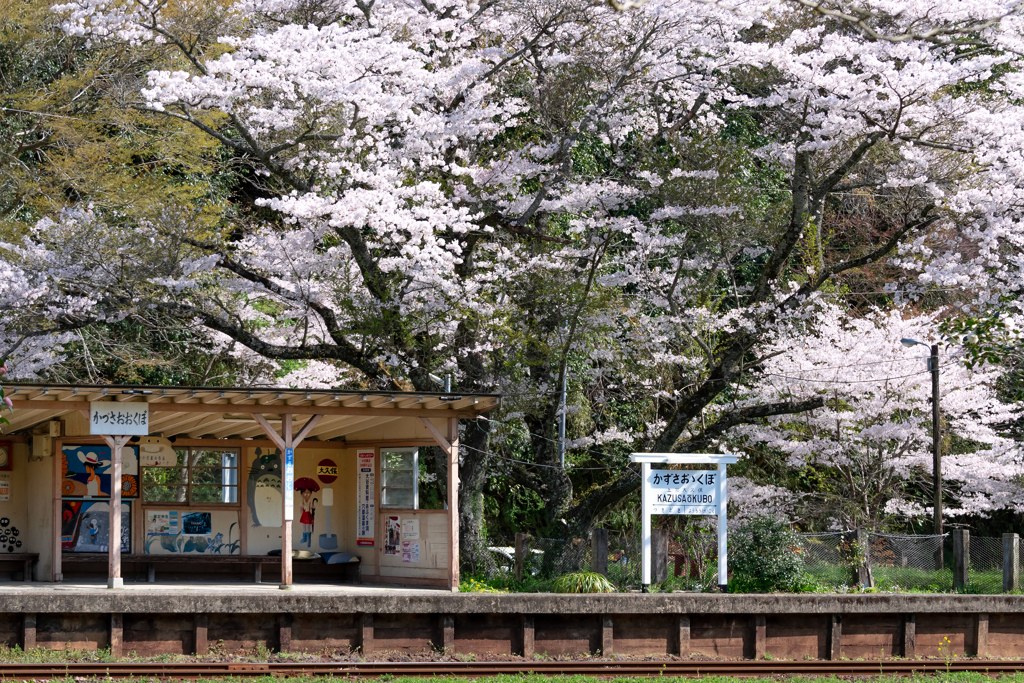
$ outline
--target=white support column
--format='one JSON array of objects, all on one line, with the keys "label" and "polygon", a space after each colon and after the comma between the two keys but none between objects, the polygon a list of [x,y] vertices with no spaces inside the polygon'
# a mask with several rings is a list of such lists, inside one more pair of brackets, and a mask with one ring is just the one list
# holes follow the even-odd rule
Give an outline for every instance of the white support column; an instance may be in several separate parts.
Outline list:
[{"label": "white support column", "polygon": [[459,523],[458,491],[459,487],[459,445],[458,418],[449,418],[447,426],[447,440],[449,444],[448,463],[448,482],[447,486],[448,502],[449,568],[449,589],[453,592],[458,592],[460,580]]},{"label": "white support column", "polygon": [[642,494],[642,582],[644,590],[651,584],[651,535],[652,537],[649,492],[647,484],[650,474],[650,462],[641,462]]},{"label": "white support column", "polygon": [[280,588],[284,590],[290,589],[293,583],[292,552],[292,524],[294,513],[294,449],[292,437],[292,414],[283,415],[282,434],[285,450],[283,454],[282,491],[282,534],[281,581]]},{"label": "white support column", "polygon": [[724,589],[728,582],[727,555],[727,486],[726,463],[718,463],[718,470],[717,491],[718,506],[718,584]]},{"label": "white support column", "polygon": [[121,570],[121,503],[122,481],[122,448],[130,440],[131,436],[102,436],[111,450],[111,489],[109,502],[108,545],[108,588],[113,589],[123,588],[123,580]]}]

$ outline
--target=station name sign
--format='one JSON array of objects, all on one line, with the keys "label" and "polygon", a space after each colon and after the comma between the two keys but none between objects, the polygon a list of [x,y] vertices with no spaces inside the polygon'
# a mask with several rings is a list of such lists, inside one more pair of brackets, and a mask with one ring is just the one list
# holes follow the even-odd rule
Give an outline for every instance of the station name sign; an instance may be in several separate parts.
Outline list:
[{"label": "station name sign", "polygon": [[652,496],[649,514],[688,515],[719,515],[718,498],[719,488],[718,483],[719,471],[650,470],[646,480]]},{"label": "station name sign", "polygon": [[89,414],[90,435],[135,435],[144,436],[149,434],[149,410],[148,403],[108,402],[91,402]]}]

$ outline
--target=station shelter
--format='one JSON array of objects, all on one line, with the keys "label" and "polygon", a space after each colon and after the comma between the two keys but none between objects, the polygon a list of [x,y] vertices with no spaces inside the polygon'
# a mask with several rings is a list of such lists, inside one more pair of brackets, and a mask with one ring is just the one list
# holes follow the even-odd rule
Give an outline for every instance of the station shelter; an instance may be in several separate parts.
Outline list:
[{"label": "station shelter", "polygon": [[0,438],[0,571],[24,569],[24,580],[59,581],[78,572],[106,573],[110,588],[123,586],[123,571],[153,580],[157,573],[172,570],[195,577],[205,570],[233,575],[251,571],[258,582],[265,570],[280,577],[282,589],[307,576],[458,589],[458,420],[475,419],[501,404],[497,395],[273,389],[11,384],[4,387],[15,408]]}]

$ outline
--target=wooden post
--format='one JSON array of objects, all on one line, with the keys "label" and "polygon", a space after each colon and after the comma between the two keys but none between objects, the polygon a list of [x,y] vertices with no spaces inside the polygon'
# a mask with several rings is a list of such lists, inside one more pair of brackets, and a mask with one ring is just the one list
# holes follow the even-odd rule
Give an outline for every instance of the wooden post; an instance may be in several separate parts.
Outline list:
[{"label": "wooden post", "polygon": [[453,614],[439,614],[440,628],[439,649],[444,654],[452,654],[455,650],[455,618]]},{"label": "wooden post", "polygon": [[832,661],[838,661],[841,657],[842,626],[841,615],[837,614],[830,615],[828,645],[829,650],[828,655],[828,659]]},{"label": "wooden post", "polygon": [[119,658],[122,656],[123,646],[123,614],[119,613],[110,613],[109,644],[112,657]]},{"label": "wooden post", "polygon": [[952,530],[953,550],[954,560],[953,583],[954,589],[965,589],[969,584],[969,530],[957,528]]},{"label": "wooden post", "polygon": [[602,656],[608,656],[614,654],[614,630],[613,617],[609,614],[601,615],[599,637],[600,641],[599,646],[600,652]]},{"label": "wooden post", "polygon": [[36,623],[37,617],[36,613],[24,613],[22,616],[22,647],[23,651],[28,651],[36,647]]},{"label": "wooden post", "polygon": [[57,457],[63,455],[63,439],[58,438],[54,442],[53,465],[53,486],[52,551],[50,581],[58,582],[63,580],[62,571],[62,511],[63,457]]},{"label": "wooden post", "polygon": [[208,616],[205,614],[197,614],[194,615],[194,648],[196,656],[205,656],[208,652]]},{"label": "wooden post", "polygon": [[766,655],[766,616],[762,614],[758,614],[753,617],[754,625],[753,632],[754,638],[754,659],[757,660],[765,659]]},{"label": "wooden post", "polygon": [[680,615],[678,619],[678,627],[676,649],[679,656],[687,659],[690,655],[690,619],[688,615]]},{"label": "wooden post", "polygon": [[985,657],[988,653],[988,642],[989,614],[985,613],[980,613],[976,615],[975,628],[975,656],[980,657]]},{"label": "wooden post", "polygon": [[[274,444],[281,450],[283,456],[287,461],[287,452],[290,448],[293,452],[317,424],[322,419],[323,415],[313,415],[300,430],[297,435],[293,435],[292,414],[286,413],[283,417],[282,432],[280,436],[261,414],[254,412],[253,417]],[[289,506],[285,488],[285,476],[282,476],[282,516],[281,589],[290,589],[293,580],[292,567],[292,519],[295,505]]]},{"label": "wooden post", "polygon": [[608,546],[609,534],[607,529],[597,528],[592,531],[592,571],[607,576],[608,572],[607,562],[608,558]]},{"label": "wooden post", "polygon": [[916,614],[905,614],[903,620],[903,644],[902,653],[904,658],[908,659],[916,657]]},{"label": "wooden post", "polygon": [[1015,533],[1005,533],[1003,536],[1003,593],[1008,592],[1020,590],[1019,563],[1019,536]]},{"label": "wooden post", "polygon": [[282,613],[278,615],[278,651],[281,653],[286,653],[291,651],[292,624],[292,613]]},{"label": "wooden post", "polygon": [[857,546],[863,552],[864,560],[862,564],[853,568],[852,573],[852,583],[863,588],[873,587],[873,577],[870,568],[870,545],[868,541],[868,533],[862,529],[857,529],[854,533],[854,542]]},{"label": "wooden post", "polygon": [[[282,489],[282,544],[281,567],[281,589],[290,589],[293,582],[292,563],[292,519],[294,512],[294,506],[289,504],[289,497],[286,491]],[[292,438],[292,415],[286,413],[283,417],[283,426],[282,436],[285,446],[285,450],[293,449]],[[286,453],[282,453],[282,463],[285,469],[288,465],[285,463]],[[282,485],[288,485],[285,476],[285,472],[282,472]]]},{"label": "wooden post", "polygon": [[448,418],[447,435],[450,446],[450,452],[448,458],[448,480],[447,484],[448,504],[448,533],[449,589],[453,592],[458,592],[459,586],[459,542],[458,495],[459,482],[458,471],[459,465],[458,418]]},{"label": "wooden post", "polygon": [[357,614],[357,625],[359,636],[359,645],[364,656],[374,652],[374,619],[373,614],[367,613]]},{"label": "wooden post", "polygon": [[130,441],[131,436],[105,436],[102,437],[111,449],[111,490],[109,499],[108,550],[108,588],[113,589],[123,588],[123,580],[121,570],[121,502],[122,480],[122,447]]},{"label": "wooden post", "polygon": [[514,566],[515,580],[520,583],[523,579],[525,555],[527,550],[526,545],[526,535],[518,531],[515,535],[515,545]]},{"label": "wooden post", "polygon": [[532,659],[535,654],[535,624],[533,614],[521,615],[521,649],[523,658]]},{"label": "wooden post", "polygon": [[668,577],[667,567],[668,563],[669,533],[668,529],[654,529],[652,532],[652,574],[651,579],[652,583],[660,583],[666,581]]}]

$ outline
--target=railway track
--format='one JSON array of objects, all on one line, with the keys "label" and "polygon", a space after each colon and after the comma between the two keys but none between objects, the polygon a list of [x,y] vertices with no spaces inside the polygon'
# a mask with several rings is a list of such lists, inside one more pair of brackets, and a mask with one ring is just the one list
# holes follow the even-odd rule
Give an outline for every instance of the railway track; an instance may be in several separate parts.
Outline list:
[{"label": "railway track", "polygon": [[484,677],[502,674],[585,675],[604,677],[676,676],[693,677],[708,675],[750,677],[776,675],[853,676],[961,672],[1000,674],[1024,671],[1024,660],[958,660],[948,663],[936,660],[828,661],[626,661],[378,662],[312,663],[69,663],[0,664],[0,681],[96,678],[154,678],[164,680],[195,680],[214,677],[265,677],[328,676],[354,678],[389,676],[453,676]]}]

